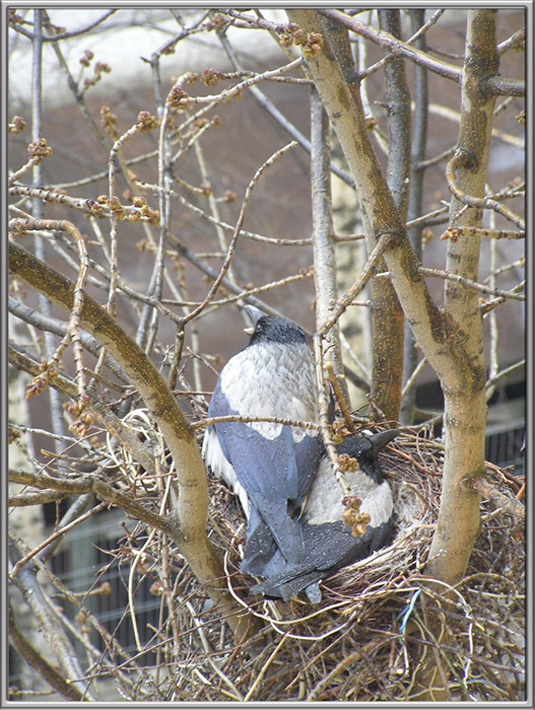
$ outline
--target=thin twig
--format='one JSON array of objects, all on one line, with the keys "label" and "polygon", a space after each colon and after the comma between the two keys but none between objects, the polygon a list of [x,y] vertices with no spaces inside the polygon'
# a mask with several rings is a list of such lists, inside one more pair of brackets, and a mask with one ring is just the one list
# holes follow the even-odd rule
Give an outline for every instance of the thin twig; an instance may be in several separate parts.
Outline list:
[{"label": "thin twig", "polygon": [[31,231],[52,230],[67,231],[77,248],[79,256],[79,270],[77,279],[73,289],[73,302],[66,333],[56,350],[47,363],[46,372],[56,370],[60,359],[68,344],[72,341],[77,377],[77,382],[79,397],[83,398],[86,394],[86,385],[83,350],[80,331],[81,313],[84,301],[84,291],[88,273],[89,263],[86,246],[82,236],[74,224],[66,220],[48,220],[40,219],[34,220],[30,219],[26,220],[18,219],[10,221],[9,226],[12,231]]},{"label": "thin twig", "polygon": [[21,568],[25,565],[49,545],[58,539],[63,537],[65,533],[107,507],[107,503],[100,503],[83,515],[53,532],[49,537],[36,546],[27,554],[19,559],[15,565],[11,568],[10,573],[11,578],[14,578],[19,572]]},{"label": "thin twig", "polygon": [[[311,143],[279,110],[257,86],[250,86],[249,90],[262,107],[292,138],[298,142],[300,146],[310,154],[311,150]],[[230,60],[236,68],[240,67],[235,53],[226,35],[218,31],[219,38]],[[331,171],[350,186],[354,186],[353,180],[349,174],[332,161],[330,161]],[[254,17],[250,19],[254,22]]]},{"label": "thin twig", "polygon": [[[204,220],[215,226],[223,229],[227,231],[234,232],[235,226],[231,225],[208,214],[192,203],[175,191],[171,189],[165,191],[171,196],[179,200],[181,204],[189,209]],[[279,246],[309,246],[312,242],[312,238],[298,239],[286,239],[269,237],[245,230],[241,230],[241,236],[252,240],[274,245]],[[163,189],[156,185],[150,184],[140,180],[136,180],[136,184],[143,189],[150,190],[157,193]]]},{"label": "thin twig", "polygon": [[246,189],[242,205],[233,236],[230,242],[226,256],[218,275],[212,285],[207,295],[201,304],[182,319],[182,327],[202,312],[210,302],[221,284],[229,268],[236,246],[237,242],[253,190],[263,172],[279,158],[296,145],[295,140],[277,151],[257,170]]},{"label": "thin twig", "polygon": [[[406,41],[406,45],[417,45],[419,50],[423,47],[418,46],[418,42],[424,35],[440,18],[445,11],[444,9],[438,9],[426,23],[421,25],[417,31],[408,39]],[[392,54],[387,54],[387,55],[367,69],[359,71],[358,76],[359,79],[366,78],[383,68],[387,64],[393,61],[396,57]]]},{"label": "thin twig", "polygon": [[332,314],[317,330],[318,335],[322,336],[330,330],[354,299],[362,290],[373,274],[376,265],[389,245],[391,235],[386,233],[381,235],[361,272],[352,286],[337,302],[332,309]]},{"label": "thin twig", "polygon": [[466,205],[480,209],[492,209],[516,225],[521,230],[525,230],[525,220],[501,203],[489,197],[483,197],[481,198],[466,194],[458,185],[455,176],[455,170],[460,167],[468,167],[471,158],[463,152],[458,152],[448,163],[446,169],[446,178],[450,192],[461,202]]},{"label": "thin twig", "polygon": [[254,422],[263,422],[276,423],[284,425],[314,430],[318,429],[320,425],[309,422],[302,422],[295,420],[280,417],[260,416],[253,417],[253,416],[228,415],[224,416],[206,418],[198,422],[192,424],[192,429],[198,429],[208,427],[218,423],[233,422],[243,422],[247,423]]},{"label": "thin twig", "polygon": [[525,301],[525,296],[512,291],[506,291],[502,289],[494,288],[489,287],[467,278],[463,277],[458,274],[453,274],[442,270],[420,267],[419,272],[424,276],[441,278],[446,280],[450,280],[465,285],[466,287],[483,293],[508,299],[513,299],[521,301]]},{"label": "thin twig", "polygon": [[288,72],[300,66],[304,62],[301,56],[288,64],[273,70],[269,70],[260,74],[250,77],[230,88],[223,91],[219,94],[215,95],[201,96],[194,97],[186,96],[180,99],[179,103],[180,107],[183,107],[195,104],[209,104],[212,106],[222,102],[226,102],[233,98],[241,95],[244,90],[262,81],[270,79]]}]

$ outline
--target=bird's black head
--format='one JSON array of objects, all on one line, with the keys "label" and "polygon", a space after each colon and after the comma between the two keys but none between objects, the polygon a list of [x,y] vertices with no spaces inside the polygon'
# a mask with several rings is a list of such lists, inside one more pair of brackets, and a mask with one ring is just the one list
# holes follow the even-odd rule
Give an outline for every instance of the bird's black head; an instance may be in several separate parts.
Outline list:
[{"label": "bird's black head", "polygon": [[384,478],[380,463],[377,454],[382,449],[399,434],[399,430],[393,429],[374,434],[370,436],[354,435],[346,437],[337,447],[337,454],[346,454],[352,458],[356,459],[359,465],[360,469],[378,484],[382,483]]},{"label": "bird's black head", "polygon": [[289,320],[284,318],[266,315],[257,308],[246,306],[246,309],[250,316],[254,326],[249,345],[265,342],[273,342],[286,344],[297,343],[307,343],[307,337],[305,332],[301,327]]}]

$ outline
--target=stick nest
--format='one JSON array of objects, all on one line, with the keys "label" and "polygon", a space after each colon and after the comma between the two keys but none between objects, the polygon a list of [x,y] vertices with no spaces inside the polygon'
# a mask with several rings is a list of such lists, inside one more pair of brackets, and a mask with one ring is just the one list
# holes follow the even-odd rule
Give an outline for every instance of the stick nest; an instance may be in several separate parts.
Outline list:
[{"label": "stick nest", "polygon": [[[255,701],[392,701],[419,700],[421,670],[427,666],[449,678],[446,699],[517,702],[525,697],[524,673],[525,535],[517,498],[523,481],[490,463],[486,465],[485,495],[481,504],[482,524],[465,579],[453,588],[440,583],[430,584],[423,572],[437,518],[440,497],[443,444],[413,433],[402,433],[383,453],[380,460],[394,493],[396,524],[392,545],[369,558],[333,574],[321,583],[323,599],[317,607],[310,604],[303,593],[288,603],[267,601],[247,593],[252,580],[238,572],[245,525],[235,497],[219,481],[211,479],[213,542],[224,549],[229,588],[242,607],[260,618],[264,628],[237,645],[229,632],[223,642],[221,615],[205,612],[205,633],[213,639],[213,654],[192,647],[190,679],[182,678],[184,689],[196,701],[250,700]],[[194,676],[193,666],[202,673],[205,682]],[[449,591],[449,603],[442,595]],[[439,633],[438,644],[432,643]]]},{"label": "stick nest", "polygon": [[453,588],[423,575],[437,518],[440,499],[444,445],[425,434],[405,430],[380,454],[383,470],[392,488],[395,502],[395,529],[392,545],[364,560],[330,576],[321,582],[322,603],[311,606],[303,592],[289,602],[275,602],[247,593],[254,580],[238,571],[246,523],[236,497],[217,479],[210,477],[210,539],[224,556],[227,586],[238,604],[257,624],[242,640],[236,640],[225,621],[225,612],[214,606],[175,548],[169,547],[170,564],[175,573],[173,621],[163,620],[157,633],[159,644],[157,667],[144,677],[143,692],[132,698],[198,702],[285,701],[337,701],[350,702],[428,700],[421,688],[447,685],[444,695],[436,695],[437,700],[510,702],[525,700],[525,538],[523,505],[518,501],[524,481],[488,462],[481,486],[481,529],[464,579]]}]

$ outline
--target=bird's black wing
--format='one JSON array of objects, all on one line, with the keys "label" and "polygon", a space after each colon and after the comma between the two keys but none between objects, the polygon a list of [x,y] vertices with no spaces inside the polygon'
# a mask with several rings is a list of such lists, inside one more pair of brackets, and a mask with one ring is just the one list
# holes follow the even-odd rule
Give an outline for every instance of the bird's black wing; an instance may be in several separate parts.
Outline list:
[{"label": "bird's black wing", "polygon": [[253,587],[251,591],[287,600],[305,588],[310,601],[318,601],[322,598],[316,583],[328,574],[363,559],[390,542],[393,529],[393,507],[390,487],[384,480],[376,454],[398,434],[397,429],[365,437],[355,435],[347,438],[337,447],[339,453],[345,453],[357,459],[360,468],[347,474],[349,485],[362,499],[362,508],[370,514],[370,521],[363,536],[352,536],[350,528],[342,523],[343,507],[340,493],[334,481],[332,467],[326,455],[322,458],[300,523],[305,553],[297,565],[289,563],[277,551],[263,567],[265,581]]},{"label": "bird's black wing", "polygon": [[[281,426],[278,435],[269,438],[248,423],[236,422],[224,422],[215,425],[218,440],[224,455],[234,468],[238,480],[247,493],[251,507],[248,536],[251,541],[248,557],[255,557],[263,552],[268,535],[261,525],[267,526],[285,558],[289,561],[296,562],[302,554],[303,548],[297,522],[293,520],[288,508],[289,501],[298,501],[303,494],[299,479],[299,469],[291,429],[287,426]],[[208,412],[209,417],[243,414],[232,410],[225,395],[217,383]],[[261,540],[262,550],[257,548]]]},{"label": "bird's black wing", "polygon": [[267,580],[250,588],[252,593],[261,593],[270,597],[281,597],[286,601],[311,585],[334,571],[363,559],[386,545],[391,539],[393,527],[393,516],[377,528],[368,527],[365,534],[359,537],[352,536],[350,529],[341,523],[326,523],[318,525],[309,525],[303,523],[301,529],[305,550],[304,558],[296,565],[289,564],[277,552],[264,567]]}]

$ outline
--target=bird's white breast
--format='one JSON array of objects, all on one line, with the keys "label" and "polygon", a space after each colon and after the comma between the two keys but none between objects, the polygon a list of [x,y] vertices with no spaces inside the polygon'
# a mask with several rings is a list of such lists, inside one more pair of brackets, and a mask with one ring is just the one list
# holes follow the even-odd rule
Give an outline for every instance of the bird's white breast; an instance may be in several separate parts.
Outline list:
[{"label": "bird's white breast", "polygon": [[[311,486],[305,506],[304,515],[305,521],[310,524],[318,524],[330,522],[340,522],[342,518],[343,508],[342,502],[343,496],[342,490],[335,478],[331,464],[328,458],[324,457],[321,462],[316,476]],[[377,527],[388,520],[393,510],[393,501],[390,487],[386,481],[378,485],[362,471],[346,472],[346,479],[352,493],[362,499],[361,511],[366,512],[370,515],[370,526]]]}]

